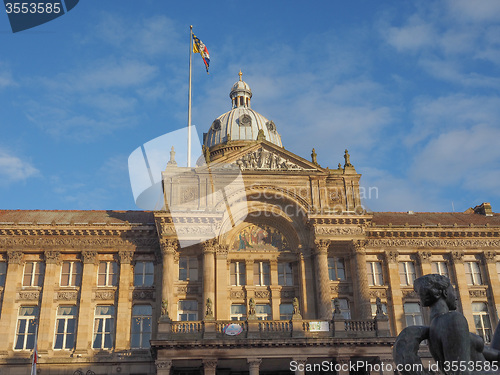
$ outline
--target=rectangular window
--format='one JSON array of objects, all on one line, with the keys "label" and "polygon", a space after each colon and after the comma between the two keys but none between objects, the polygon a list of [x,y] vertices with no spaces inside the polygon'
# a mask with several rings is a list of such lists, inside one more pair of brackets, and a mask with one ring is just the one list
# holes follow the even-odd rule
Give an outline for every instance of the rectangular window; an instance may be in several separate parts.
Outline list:
[{"label": "rectangular window", "polygon": [[100,262],[98,272],[98,286],[110,287],[111,286],[118,286],[118,265],[116,262],[108,261],[106,262]]},{"label": "rectangular window", "polygon": [[189,300],[182,300],[178,302],[178,320],[181,321],[194,321],[198,320],[198,303],[197,301]]},{"label": "rectangular window", "polygon": [[0,286],[5,286],[5,282],[7,270],[7,262],[0,262]]},{"label": "rectangular window", "polygon": [[477,262],[465,262],[464,267],[465,265],[466,278],[468,286],[469,285],[482,285],[482,280],[479,263]]},{"label": "rectangular window", "polygon": [[472,304],[472,309],[476,330],[478,335],[482,337],[485,343],[490,343],[492,336],[492,331],[489,313],[488,314],[488,309],[486,303],[482,302],[476,302]]},{"label": "rectangular window", "polygon": [[290,263],[278,263],[278,281],[279,285],[287,286],[291,286],[293,285],[293,281],[292,264]]},{"label": "rectangular window", "polygon": [[370,286],[379,286],[384,285],[383,275],[382,270],[382,263],[380,262],[367,262],[368,281]]},{"label": "rectangular window", "polygon": [[404,311],[406,323],[406,326],[419,325],[423,325],[422,313],[421,312],[420,305],[417,303],[405,303],[403,307],[404,307]]},{"label": "rectangular window", "polygon": [[80,286],[81,282],[82,267],[81,262],[65,261],[62,265],[61,273],[60,286],[71,287]]},{"label": "rectangular window", "polygon": [[19,312],[17,324],[16,336],[16,340],[14,348],[16,350],[30,350],[34,348],[35,335],[36,329],[36,322],[38,318],[39,310],[38,306],[27,306],[23,307],[20,307]]},{"label": "rectangular window", "polygon": [[255,306],[256,316],[258,320],[271,320],[272,318],[272,314],[271,305],[267,304],[258,304]]},{"label": "rectangular window", "polygon": [[134,286],[139,287],[148,287],[153,285],[154,279],[154,266],[153,262],[137,261],[134,267]]},{"label": "rectangular window", "polygon": [[246,306],[243,304],[232,304],[230,310],[230,319],[233,320],[245,320],[246,318]]},{"label": "rectangular window", "polygon": [[74,348],[75,342],[76,326],[76,322],[77,306],[59,306],[57,312],[55,332],[54,349],[63,349],[70,350]]},{"label": "rectangular window", "polygon": [[270,285],[270,266],[268,262],[254,262],[254,285],[259,286],[266,286]]},{"label": "rectangular window", "polygon": [[231,262],[230,265],[230,284],[234,286],[239,286],[246,285],[246,269],[245,262]]},{"label": "rectangular window", "polygon": [[406,262],[399,262],[399,272],[401,285],[406,286],[412,286],[415,279],[416,279],[416,275],[414,263],[410,261]]},{"label": "rectangular window", "polygon": [[113,347],[115,316],[115,310],[114,306],[96,306],[95,313],[94,330],[93,349],[112,349]]},{"label": "rectangular window", "polygon": [[351,319],[351,315],[350,311],[349,302],[347,299],[343,298],[340,298],[332,300],[332,310],[335,314],[336,305],[335,307],[335,300],[337,300],[339,305],[340,312],[344,319],[349,320]]},{"label": "rectangular window", "polygon": [[433,274],[437,274],[445,276],[449,278],[449,272],[448,267],[446,262],[432,262],[431,265],[431,269]]},{"label": "rectangular window", "polygon": [[293,306],[292,304],[284,303],[285,304],[280,304],[280,320],[290,320],[292,319],[293,311]]},{"label": "rectangular window", "polygon": [[150,342],[152,330],[152,307],[149,305],[134,305],[132,311],[131,341],[131,348],[138,349],[146,349],[150,347]]},{"label": "rectangular window", "polygon": [[345,269],[344,262],[343,258],[338,258],[334,257],[332,258],[328,258],[328,263],[329,279],[333,281],[340,280],[345,280]]},{"label": "rectangular window", "polygon": [[188,281],[198,281],[198,259],[195,257],[180,257],[179,262],[179,280]]},{"label": "rectangular window", "polygon": [[44,266],[45,266],[43,262],[27,262],[24,266],[23,286],[28,287],[42,286],[43,282]]}]

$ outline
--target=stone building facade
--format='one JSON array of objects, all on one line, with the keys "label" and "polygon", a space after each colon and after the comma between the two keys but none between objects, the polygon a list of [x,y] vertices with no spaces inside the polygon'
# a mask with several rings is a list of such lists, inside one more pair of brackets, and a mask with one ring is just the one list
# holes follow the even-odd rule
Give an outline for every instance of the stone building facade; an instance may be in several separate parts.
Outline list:
[{"label": "stone building facade", "polygon": [[[97,374],[303,374],[305,369],[315,369],[307,374],[392,373],[391,367],[380,368],[375,365],[392,364],[391,347],[397,334],[408,325],[429,323],[428,312],[422,309],[411,285],[416,277],[430,273],[447,274],[458,291],[460,306],[472,330],[488,340],[497,323],[500,304],[500,218],[486,202],[464,213],[370,213],[363,210],[359,192],[359,178],[346,149],[343,164],[332,170],[318,165],[314,149],[309,161],[284,149],[275,124],[250,108],[252,92],[241,76],[230,92],[232,108],[213,122],[204,138],[203,154],[194,168],[179,167],[172,156],[162,177],[165,209],[158,211],[0,211],[0,346],[0,374],[27,374],[37,326],[40,374],[84,374],[89,370]],[[353,369],[346,365],[357,361],[375,367]]]}]

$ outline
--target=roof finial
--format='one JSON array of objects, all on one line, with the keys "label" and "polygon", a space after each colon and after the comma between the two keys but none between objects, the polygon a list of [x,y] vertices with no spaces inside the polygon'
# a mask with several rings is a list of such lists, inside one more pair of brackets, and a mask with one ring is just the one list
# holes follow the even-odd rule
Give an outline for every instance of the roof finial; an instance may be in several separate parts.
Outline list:
[{"label": "roof finial", "polygon": [[239,74],[239,81],[242,81],[242,75],[241,68],[238,74]]}]

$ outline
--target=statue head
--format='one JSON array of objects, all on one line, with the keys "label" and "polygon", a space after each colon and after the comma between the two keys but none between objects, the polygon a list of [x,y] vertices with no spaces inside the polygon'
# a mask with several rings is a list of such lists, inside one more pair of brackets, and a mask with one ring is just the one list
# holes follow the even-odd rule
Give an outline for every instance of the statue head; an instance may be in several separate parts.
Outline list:
[{"label": "statue head", "polygon": [[433,306],[439,299],[443,299],[450,310],[456,310],[457,307],[456,302],[457,299],[455,291],[448,277],[437,274],[430,274],[417,278],[414,282],[414,289],[419,295],[423,306]]}]

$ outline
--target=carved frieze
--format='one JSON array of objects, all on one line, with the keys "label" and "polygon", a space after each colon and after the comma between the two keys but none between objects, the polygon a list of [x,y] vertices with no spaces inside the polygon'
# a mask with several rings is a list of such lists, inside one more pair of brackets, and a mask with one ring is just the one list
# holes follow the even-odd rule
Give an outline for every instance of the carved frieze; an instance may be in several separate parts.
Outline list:
[{"label": "carved frieze", "polygon": [[485,298],[487,297],[487,293],[486,289],[476,289],[472,290],[469,290],[469,296],[475,298]]},{"label": "carved frieze", "polygon": [[34,291],[22,291],[18,292],[18,299],[23,300],[38,300],[40,296],[40,291],[36,290],[32,290]]},{"label": "carved frieze", "polygon": [[270,292],[267,290],[257,290],[259,291],[255,291],[255,297],[258,298],[264,299],[265,298],[269,298],[270,296]]},{"label": "carved frieze", "polygon": [[371,289],[369,293],[370,294],[370,298],[376,298],[378,297],[383,298],[387,298],[387,291],[384,289]]},{"label": "carved frieze", "polygon": [[245,292],[241,290],[236,290],[238,291],[231,291],[230,294],[230,298],[233,299],[244,299],[245,297]]},{"label": "carved frieze", "polygon": [[199,288],[195,286],[179,286],[177,289],[177,294],[195,294],[199,292]]},{"label": "carved frieze", "polygon": [[115,298],[115,291],[113,290],[104,290],[102,291],[96,291],[95,295],[95,299],[98,300],[114,300]]},{"label": "carved frieze", "polygon": [[361,235],[365,233],[365,228],[357,226],[355,227],[349,227],[327,226],[317,226],[317,224],[314,228],[315,233],[319,235],[328,235],[341,236]]},{"label": "carved frieze", "polygon": [[150,289],[136,289],[138,290],[134,290],[132,295],[134,300],[153,300],[154,298],[154,290]]},{"label": "carved frieze", "polygon": [[290,299],[295,297],[295,291],[293,290],[282,290],[281,293],[281,298]]},{"label": "carved frieze", "polygon": [[336,294],[349,294],[350,292],[350,287],[347,285],[338,284],[336,285],[331,285],[330,287],[331,293]]},{"label": "carved frieze", "polygon": [[455,248],[459,247],[468,248],[480,248],[489,247],[500,248],[500,240],[494,240],[486,239],[482,240],[476,239],[473,240],[463,239],[450,240],[446,239],[372,239],[367,242],[370,247],[417,247],[440,248]]},{"label": "carved frieze", "polygon": [[268,151],[262,148],[260,148],[253,152],[247,154],[243,156],[239,159],[235,161],[235,164],[239,166],[241,170],[286,170],[304,170],[304,168],[289,160],[281,156],[274,153]]},{"label": "carved frieze", "polygon": [[78,292],[76,291],[59,291],[58,293],[57,291],[56,299],[62,301],[70,301],[77,300],[78,294]]},{"label": "carved frieze", "polygon": [[79,237],[56,237],[52,236],[48,237],[30,237],[26,236],[20,237],[10,237],[0,238],[0,247],[44,248],[49,247],[72,248],[76,249],[87,248],[116,248],[134,245],[138,247],[148,247],[157,246],[157,239],[154,237],[132,238],[127,239],[119,238],[104,238],[100,237],[97,235],[83,238]]},{"label": "carved frieze", "polygon": [[417,299],[418,297],[417,293],[412,289],[404,289],[403,288],[402,293],[403,298],[413,298]]}]

